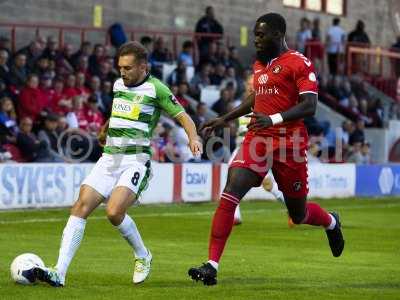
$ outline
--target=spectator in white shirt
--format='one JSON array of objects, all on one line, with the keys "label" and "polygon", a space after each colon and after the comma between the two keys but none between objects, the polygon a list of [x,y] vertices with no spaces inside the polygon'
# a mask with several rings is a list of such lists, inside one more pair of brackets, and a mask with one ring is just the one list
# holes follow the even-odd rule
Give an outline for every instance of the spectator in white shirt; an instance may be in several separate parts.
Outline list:
[{"label": "spectator in white shirt", "polygon": [[333,25],[328,29],[326,38],[327,50],[328,59],[329,71],[331,75],[336,75],[338,72],[338,67],[340,55],[344,53],[344,45],[346,38],[346,34],[344,30],[340,26],[340,19],[336,17],[333,21]]},{"label": "spectator in white shirt", "polygon": [[312,38],[312,33],[310,27],[310,21],[306,18],[302,18],[300,22],[300,28],[296,35],[296,47],[298,51],[304,54],[305,54],[305,48],[306,42]]}]

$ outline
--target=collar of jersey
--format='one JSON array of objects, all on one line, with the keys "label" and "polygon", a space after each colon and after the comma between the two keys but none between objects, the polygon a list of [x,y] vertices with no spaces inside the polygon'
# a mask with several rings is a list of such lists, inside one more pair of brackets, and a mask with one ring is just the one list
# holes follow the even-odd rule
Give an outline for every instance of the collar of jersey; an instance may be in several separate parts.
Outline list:
[{"label": "collar of jersey", "polygon": [[137,87],[141,85],[147,81],[151,75],[149,74],[151,73],[147,73],[147,74],[144,79],[140,82],[132,85],[127,86],[128,88],[132,88]]}]

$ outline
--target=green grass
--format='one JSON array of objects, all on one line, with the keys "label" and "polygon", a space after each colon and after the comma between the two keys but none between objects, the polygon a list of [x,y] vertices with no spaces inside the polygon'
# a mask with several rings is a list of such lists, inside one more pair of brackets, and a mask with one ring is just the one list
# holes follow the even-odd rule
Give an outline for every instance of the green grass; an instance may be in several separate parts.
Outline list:
[{"label": "green grass", "polygon": [[288,230],[285,212],[279,204],[268,202],[247,202],[242,205],[244,223],[234,229],[221,262],[217,286],[207,287],[188,279],[187,269],[206,260],[211,216],[216,204],[143,206],[131,208],[130,214],[136,220],[146,244],[151,250],[154,257],[151,276],[144,284],[135,287],[131,282],[133,263],[130,248],[104,217],[104,209],[97,210],[86,226],[85,238],[69,270],[66,288],[57,289],[41,284],[33,286],[21,286],[10,281],[9,266],[14,257],[24,252],[37,253],[47,264],[54,264],[57,258],[60,237],[68,214],[68,210],[33,210],[10,212],[0,212],[0,299],[203,299],[350,299],[400,299],[400,199],[357,200],[351,199],[320,201],[325,208],[338,211],[341,215],[346,243],[346,248],[341,258],[332,258],[324,231],[319,228],[308,226],[300,226]]}]

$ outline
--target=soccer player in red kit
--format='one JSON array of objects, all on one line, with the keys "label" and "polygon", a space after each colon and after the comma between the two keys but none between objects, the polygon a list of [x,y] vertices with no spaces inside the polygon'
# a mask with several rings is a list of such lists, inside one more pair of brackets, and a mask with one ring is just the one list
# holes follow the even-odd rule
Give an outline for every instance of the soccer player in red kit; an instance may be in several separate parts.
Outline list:
[{"label": "soccer player in red kit", "polygon": [[196,281],[201,280],[206,285],[213,285],[217,283],[217,273],[219,261],[232,228],[235,209],[244,195],[253,187],[259,186],[270,167],[278,185],[284,196],[289,215],[295,224],[306,224],[324,227],[333,256],[340,256],[345,246],[338,215],[334,213],[328,213],[316,203],[307,202],[308,187],[307,182],[307,166],[306,151],[308,136],[302,118],[314,115],[316,110],[318,93],[316,77],[312,63],[301,54],[288,48],[285,41],[286,21],[280,14],[270,13],[259,17],[254,29],[257,58],[253,68],[253,93],[239,106],[225,115],[203,124],[203,134],[208,135],[216,128],[225,126],[227,122],[252,112],[252,120],[249,125],[249,130],[237,155],[229,166],[228,179],[213,219],[209,247],[209,261],[201,266],[188,269],[189,276]]}]

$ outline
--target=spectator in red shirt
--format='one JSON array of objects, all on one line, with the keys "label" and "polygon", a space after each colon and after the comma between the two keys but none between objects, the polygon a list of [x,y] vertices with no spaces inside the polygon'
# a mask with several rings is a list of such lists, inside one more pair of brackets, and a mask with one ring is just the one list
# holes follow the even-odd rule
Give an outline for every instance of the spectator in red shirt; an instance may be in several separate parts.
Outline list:
[{"label": "spectator in red shirt", "polygon": [[54,90],[52,86],[52,79],[50,75],[49,74],[45,74],[40,77],[40,84],[39,88],[42,93],[45,98],[46,96],[46,104],[47,102],[50,106],[51,105],[54,95]]},{"label": "spectator in red shirt", "polygon": [[104,123],[104,118],[98,107],[96,97],[92,94],[88,99],[85,109],[86,109],[86,118],[88,122],[88,126],[87,130],[93,135],[97,135],[100,129]]},{"label": "spectator in red shirt", "polygon": [[85,74],[85,76],[86,80],[90,79],[91,73],[90,75],[89,67],[88,56],[80,56],[77,61],[76,70],[77,72],[81,72]]},{"label": "spectator in red shirt", "polygon": [[79,95],[83,95],[86,100],[88,98],[90,94],[90,90],[85,86],[86,81],[86,77],[84,73],[82,72],[77,72],[76,75],[76,89]]},{"label": "spectator in red shirt", "polygon": [[44,108],[49,106],[48,98],[43,94],[39,88],[39,77],[35,74],[29,74],[26,86],[23,88],[19,97],[19,103],[18,107],[19,111],[19,116],[21,119],[25,117],[30,117],[33,121],[37,120],[41,112]]},{"label": "spectator in red shirt", "polygon": [[72,102],[69,98],[68,100],[67,98],[63,92],[64,88],[64,83],[62,79],[61,78],[57,78],[56,80],[55,78],[54,89],[54,94],[51,103],[51,107],[53,112],[64,116],[69,112],[72,107]]},{"label": "spectator in red shirt", "polygon": [[73,74],[69,74],[65,82],[65,86],[63,92],[63,93],[66,97],[67,98],[71,98],[71,101],[73,97],[79,94],[79,92],[77,88],[76,87],[76,76]]}]

